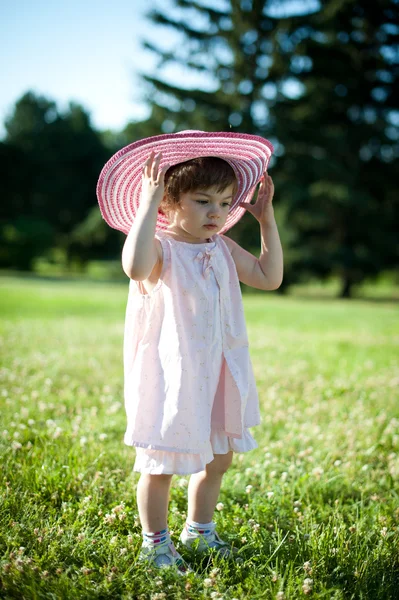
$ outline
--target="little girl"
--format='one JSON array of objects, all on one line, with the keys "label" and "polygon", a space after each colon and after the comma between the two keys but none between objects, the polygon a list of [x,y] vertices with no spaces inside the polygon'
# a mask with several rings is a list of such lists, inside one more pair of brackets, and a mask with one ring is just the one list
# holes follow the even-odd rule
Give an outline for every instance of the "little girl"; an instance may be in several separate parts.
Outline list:
[{"label": "little girl", "polygon": [[[245,452],[258,447],[248,428],[260,424],[259,404],[250,358],[239,282],[264,290],[275,290],[281,285],[283,269],[282,249],[272,207],[273,183],[266,171],[272,150],[271,144],[258,136],[234,133],[210,133],[190,131],[153,137],[127,146],[110,159],[101,174],[97,191],[102,214],[110,225],[128,233],[122,255],[123,268],[130,281],[124,340],[125,404],[127,416],[126,444],[137,447],[134,470],[141,473],[137,489],[137,503],[144,537],[139,559],[160,567],[173,565],[181,574],[190,570],[170,539],[167,523],[169,492],[173,474],[191,474],[188,489],[188,515],[179,540],[189,548],[197,538],[197,551],[213,548],[224,556],[232,556],[236,550],[219,537],[212,519],[224,474],[231,464],[233,452]],[[222,234],[240,218],[246,209],[259,221],[261,236],[261,252],[259,260]],[[261,182],[256,202],[250,203],[254,189]]]}]

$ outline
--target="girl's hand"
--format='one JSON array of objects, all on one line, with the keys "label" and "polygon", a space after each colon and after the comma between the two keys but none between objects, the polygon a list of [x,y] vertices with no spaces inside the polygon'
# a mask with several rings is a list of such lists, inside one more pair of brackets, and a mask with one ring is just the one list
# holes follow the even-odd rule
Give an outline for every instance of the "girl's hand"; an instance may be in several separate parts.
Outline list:
[{"label": "girl's hand", "polygon": [[274,216],[274,211],[272,203],[274,192],[274,185],[270,176],[265,172],[260,185],[256,202],[253,204],[241,202],[240,206],[245,208],[249,212],[261,223],[268,223]]},{"label": "girl's hand", "polygon": [[144,163],[142,179],[142,186],[141,199],[143,203],[155,203],[159,206],[164,195],[164,177],[166,172],[170,165],[168,164],[164,166],[162,170],[159,170],[159,165],[162,157],[162,153],[155,154],[155,152],[152,152],[146,162]]}]

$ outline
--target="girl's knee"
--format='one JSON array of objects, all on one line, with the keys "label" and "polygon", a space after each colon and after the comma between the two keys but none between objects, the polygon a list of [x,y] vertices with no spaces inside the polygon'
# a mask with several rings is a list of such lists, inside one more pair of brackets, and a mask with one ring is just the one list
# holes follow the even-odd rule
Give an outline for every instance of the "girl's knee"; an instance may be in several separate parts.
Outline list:
[{"label": "girl's knee", "polygon": [[231,465],[233,457],[233,451],[231,451],[226,454],[214,454],[214,460],[206,465],[206,471],[209,473],[213,473],[224,474],[228,469]]},{"label": "girl's knee", "polygon": [[148,474],[142,473],[140,479],[140,481],[145,482],[149,484],[156,485],[167,485],[171,482],[173,475],[169,474]]}]

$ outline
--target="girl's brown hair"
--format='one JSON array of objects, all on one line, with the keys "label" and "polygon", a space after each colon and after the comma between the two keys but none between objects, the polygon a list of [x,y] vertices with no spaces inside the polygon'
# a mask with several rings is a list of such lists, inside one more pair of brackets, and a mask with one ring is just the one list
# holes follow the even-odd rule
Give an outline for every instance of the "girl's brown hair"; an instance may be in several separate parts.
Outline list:
[{"label": "girl's brown hair", "polygon": [[234,170],[229,163],[218,157],[199,157],[173,166],[168,169],[165,175],[165,195],[160,207],[163,212],[179,203],[180,195],[187,192],[215,187],[218,193],[223,192],[229,185],[234,184],[234,195],[237,190],[237,181]]}]

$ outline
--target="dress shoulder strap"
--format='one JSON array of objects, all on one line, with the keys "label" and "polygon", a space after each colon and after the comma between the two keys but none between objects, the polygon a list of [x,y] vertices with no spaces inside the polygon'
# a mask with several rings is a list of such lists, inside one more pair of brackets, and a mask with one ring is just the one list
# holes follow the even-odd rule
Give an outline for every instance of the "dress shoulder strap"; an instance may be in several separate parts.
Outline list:
[{"label": "dress shoulder strap", "polygon": [[155,237],[158,239],[161,244],[162,250],[162,267],[160,277],[162,279],[168,268],[170,264],[171,258],[171,252],[170,243],[166,237],[162,235],[162,232],[158,232]]},{"label": "dress shoulder strap", "polygon": [[216,243],[217,245],[227,257],[232,259],[231,253],[229,248],[222,235],[217,235],[216,238]]},{"label": "dress shoulder strap", "polygon": [[[162,280],[170,264],[170,257],[171,255],[170,246],[167,240],[161,235],[157,233],[155,236],[161,244],[162,250],[162,266],[161,273],[159,279]],[[141,281],[138,281],[130,279],[129,286],[129,292],[134,295],[138,293],[139,295],[147,297],[152,295],[147,293]]]}]

